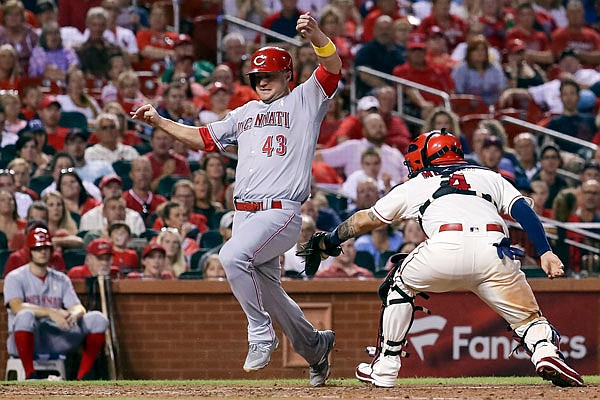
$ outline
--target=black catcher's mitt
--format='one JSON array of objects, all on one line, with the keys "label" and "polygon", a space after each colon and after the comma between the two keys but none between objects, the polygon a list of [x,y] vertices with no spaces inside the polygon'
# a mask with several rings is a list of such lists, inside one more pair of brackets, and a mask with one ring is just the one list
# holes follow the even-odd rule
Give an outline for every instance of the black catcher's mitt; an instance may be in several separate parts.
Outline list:
[{"label": "black catcher's mitt", "polygon": [[317,271],[320,265],[321,261],[329,256],[337,257],[341,254],[342,250],[340,246],[332,246],[328,240],[326,240],[328,233],[320,231],[321,232],[315,232],[306,243],[302,245],[300,250],[296,252],[296,255],[305,258],[305,272],[307,276],[313,276]]}]

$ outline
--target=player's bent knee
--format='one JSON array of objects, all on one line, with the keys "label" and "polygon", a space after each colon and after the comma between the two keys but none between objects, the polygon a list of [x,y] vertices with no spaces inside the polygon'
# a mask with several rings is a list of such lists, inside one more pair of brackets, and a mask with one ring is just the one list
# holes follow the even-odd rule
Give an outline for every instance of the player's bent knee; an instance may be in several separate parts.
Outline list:
[{"label": "player's bent knee", "polygon": [[35,313],[31,310],[23,309],[17,313],[14,320],[14,331],[26,331],[31,332],[35,331],[36,321]]},{"label": "player's bent knee", "polygon": [[85,333],[101,333],[105,332],[108,327],[109,323],[108,319],[99,311],[90,311],[82,318],[83,328]]}]

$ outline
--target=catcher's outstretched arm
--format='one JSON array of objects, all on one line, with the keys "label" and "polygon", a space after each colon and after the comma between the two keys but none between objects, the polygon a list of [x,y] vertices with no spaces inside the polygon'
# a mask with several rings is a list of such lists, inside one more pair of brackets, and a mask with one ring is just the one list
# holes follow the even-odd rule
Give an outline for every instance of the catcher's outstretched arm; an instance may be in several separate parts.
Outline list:
[{"label": "catcher's outstretched arm", "polygon": [[371,231],[386,224],[376,217],[372,210],[363,210],[359,211],[344,221],[330,234],[328,239],[332,245],[337,246],[349,239]]}]

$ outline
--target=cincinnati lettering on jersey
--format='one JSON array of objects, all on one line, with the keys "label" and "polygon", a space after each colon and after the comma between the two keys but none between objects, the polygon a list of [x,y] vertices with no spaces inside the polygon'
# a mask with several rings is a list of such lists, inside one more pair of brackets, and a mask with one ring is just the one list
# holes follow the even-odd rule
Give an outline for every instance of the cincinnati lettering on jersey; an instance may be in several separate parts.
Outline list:
[{"label": "cincinnati lettering on jersey", "polygon": [[27,295],[25,302],[33,304],[41,307],[62,308],[62,298],[58,297],[54,297],[41,295]]},{"label": "cincinnati lettering on jersey", "polygon": [[271,111],[273,112],[259,113],[253,118],[251,117],[243,121],[237,123],[237,134],[241,133],[254,127],[277,126],[288,128],[290,127],[290,119],[288,111]]}]

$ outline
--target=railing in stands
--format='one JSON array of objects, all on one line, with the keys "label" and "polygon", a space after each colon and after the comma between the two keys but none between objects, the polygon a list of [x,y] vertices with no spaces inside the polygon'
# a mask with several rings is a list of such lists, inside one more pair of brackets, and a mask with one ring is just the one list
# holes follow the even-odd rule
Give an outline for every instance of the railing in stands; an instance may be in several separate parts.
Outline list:
[{"label": "railing in stands", "polygon": [[230,15],[221,15],[217,20],[218,24],[217,37],[217,47],[220,51],[217,51],[217,65],[223,62],[222,46],[223,32],[225,28],[224,22],[235,24],[255,31],[260,34],[261,41],[260,42],[261,46],[266,45],[266,36],[271,37],[277,40],[291,45],[295,47],[300,47],[303,43],[296,39],[283,35],[271,30],[255,24],[251,23]]}]

